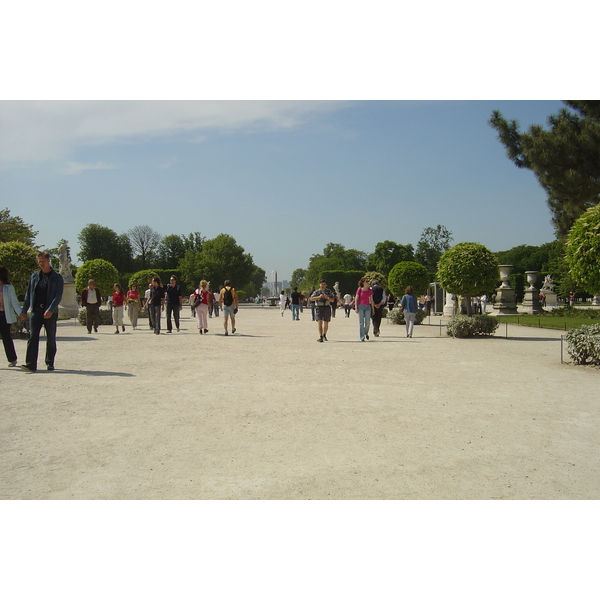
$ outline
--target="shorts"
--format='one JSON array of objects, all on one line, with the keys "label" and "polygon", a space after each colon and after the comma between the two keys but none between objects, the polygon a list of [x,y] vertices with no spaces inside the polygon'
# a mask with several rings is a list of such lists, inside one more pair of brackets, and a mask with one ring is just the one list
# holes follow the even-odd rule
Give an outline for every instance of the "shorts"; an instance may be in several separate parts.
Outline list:
[{"label": "shorts", "polygon": [[233,304],[229,306],[223,304],[223,316],[226,317],[234,318],[235,316],[234,312],[235,308],[235,304]]},{"label": "shorts", "polygon": [[321,321],[330,322],[331,320],[331,306],[315,306],[315,317],[317,321]]}]

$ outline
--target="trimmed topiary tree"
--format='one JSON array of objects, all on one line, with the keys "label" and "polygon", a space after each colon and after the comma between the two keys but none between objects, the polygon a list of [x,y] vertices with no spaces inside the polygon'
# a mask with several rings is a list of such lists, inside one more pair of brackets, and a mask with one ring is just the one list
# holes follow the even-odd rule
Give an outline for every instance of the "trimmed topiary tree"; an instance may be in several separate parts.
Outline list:
[{"label": "trimmed topiary tree", "polygon": [[84,263],[79,268],[75,277],[75,282],[76,290],[80,292],[87,286],[89,280],[92,279],[96,282],[96,285],[103,297],[110,296],[113,292],[113,285],[119,281],[119,273],[112,263],[102,259],[94,259]]},{"label": "trimmed topiary tree", "polygon": [[371,286],[373,281],[377,281],[380,287],[381,287],[385,290],[388,289],[387,279],[382,273],[374,271],[369,271],[364,274],[364,277],[367,277],[371,283]]},{"label": "trimmed topiary tree", "polygon": [[472,242],[464,242],[456,245],[446,251],[439,260],[437,270],[437,279],[441,286],[448,292],[466,297],[467,303],[467,314],[471,316],[471,298],[497,287],[499,276],[498,263],[494,254],[483,245]]},{"label": "trimmed topiary tree", "polygon": [[595,295],[600,295],[600,204],[590,208],[577,219],[571,229],[566,244],[566,259],[572,278],[588,292]]},{"label": "trimmed topiary tree", "polygon": [[[160,275],[154,270],[146,269],[147,270],[142,270],[135,273],[130,277],[128,284],[129,289],[134,284],[136,284],[142,298],[144,297],[144,293],[148,288],[148,280]],[[169,282],[165,282],[161,277],[161,282],[163,285]]]},{"label": "trimmed topiary tree", "polygon": [[0,264],[6,267],[9,273],[10,282],[13,286],[18,297],[24,296],[31,273],[39,269],[37,262],[38,251],[34,248],[22,242],[16,241],[0,243]]},{"label": "trimmed topiary tree", "polygon": [[398,297],[403,296],[407,287],[412,286],[416,295],[425,294],[430,282],[429,272],[425,266],[415,262],[409,261],[404,261],[398,263],[393,267],[388,275],[388,288],[391,293]]}]

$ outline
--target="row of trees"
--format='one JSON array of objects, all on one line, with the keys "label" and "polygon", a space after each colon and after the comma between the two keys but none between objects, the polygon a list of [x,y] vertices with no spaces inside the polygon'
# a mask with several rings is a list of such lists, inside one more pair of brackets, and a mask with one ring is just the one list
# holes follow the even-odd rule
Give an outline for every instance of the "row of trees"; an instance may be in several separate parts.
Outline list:
[{"label": "row of trees", "polygon": [[198,232],[183,235],[173,234],[162,236],[150,227],[146,225],[137,226],[119,235],[113,230],[99,224],[87,224],[78,235],[80,249],[78,257],[83,262],[99,258],[112,263],[119,272],[126,273],[150,268],[161,269],[175,268],[188,251],[200,252],[205,241],[204,237]]},{"label": "row of trees", "polygon": [[373,272],[382,273],[386,278],[394,266],[401,262],[416,262],[422,265],[431,273],[435,273],[437,263],[442,254],[450,247],[452,240],[452,233],[442,225],[425,228],[415,250],[412,244],[403,245],[389,240],[377,243],[372,254],[354,249],[346,249],[342,244],[330,243],[326,245],[322,253],[311,255],[307,269],[296,269],[292,274],[290,283],[291,287],[297,286],[306,288],[317,285],[322,273],[334,271],[352,271]]},{"label": "row of trees", "polygon": [[221,285],[225,279],[230,279],[238,289],[244,289],[250,296],[259,293],[266,278],[266,272],[254,264],[252,256],[241,247],[231,235],[221,234],[207,241],[198,231],[187,235],[171,234],[163,237],[148,226],[138,226],[131,229],[125,234],[118,234],[109,228],[96,224],[88,224],[79,234],[78,239],[80,246],[79,258],[85,262],[97,259],[101,259],[112,264],[121,275],[142,271],[156,272],[170,269],[180,274],[181,283],[188,290],[195,289],[200,279],[206,279],[215,287]]}]

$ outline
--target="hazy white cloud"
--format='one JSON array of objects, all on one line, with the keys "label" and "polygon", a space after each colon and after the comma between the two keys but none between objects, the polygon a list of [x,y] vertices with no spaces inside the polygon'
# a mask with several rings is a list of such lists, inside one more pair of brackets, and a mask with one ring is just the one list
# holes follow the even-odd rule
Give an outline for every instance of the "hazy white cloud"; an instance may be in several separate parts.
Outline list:
[{"label": "hazy white cloud", "polygon": [[0,106],[0,165],[5,166],[41,161],[76,160],[75,151],[80,147],[122,142],[136,142],[181,134],[189,134],[191,143],[201,141],[206,131],[267,131],[292,129],[318,114],[339,109],[344,103],[329,101],[34,101],[1,101]]},{"label": "hazy white cloud", "polygon": [[177,157],[171,157],[173,158],[166,159],[159,163],[159,165],[158,165],[160,169],[168,169],[174,165],[178,161]]},{"label": "hazy white cloud", "polygon": [[87,163],[68,162],[64,170],[68,174],[78,174],[84,171],[91,170],[110,170],[118,168],[112,165],[109,165],[101,161],[99,161],[93,164]]}]

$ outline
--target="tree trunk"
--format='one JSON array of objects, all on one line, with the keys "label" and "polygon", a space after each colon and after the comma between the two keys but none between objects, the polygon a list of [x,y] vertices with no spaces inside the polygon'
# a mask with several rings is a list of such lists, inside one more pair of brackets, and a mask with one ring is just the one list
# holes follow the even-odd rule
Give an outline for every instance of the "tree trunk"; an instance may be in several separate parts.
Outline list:
[{"label": "tree trunk", "polygon": [[470,296],[465,296],[466,300],[467,316],[472,316],[472,297]]}]

